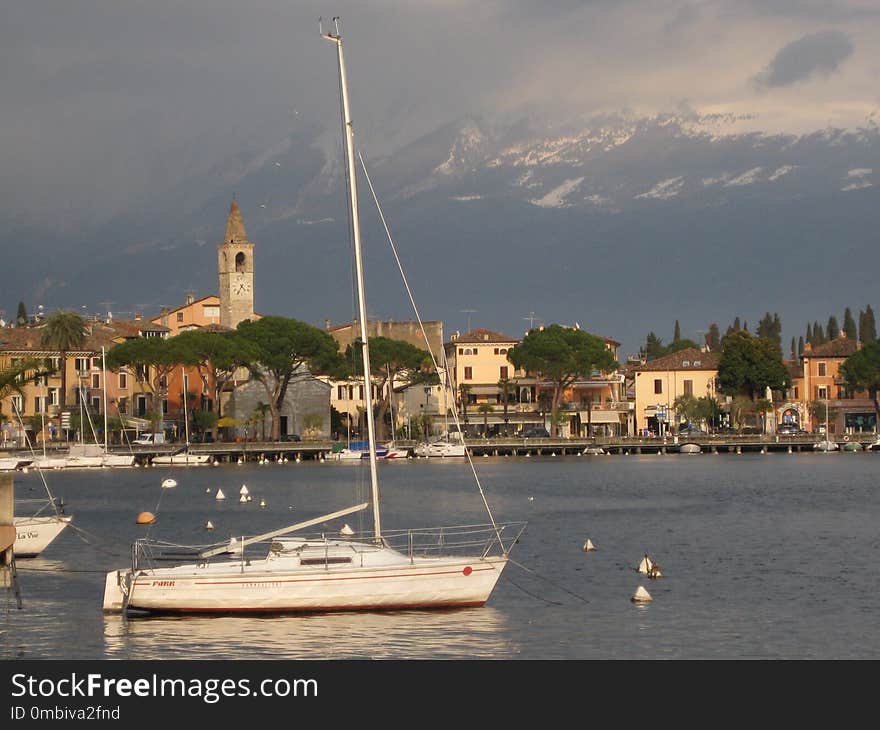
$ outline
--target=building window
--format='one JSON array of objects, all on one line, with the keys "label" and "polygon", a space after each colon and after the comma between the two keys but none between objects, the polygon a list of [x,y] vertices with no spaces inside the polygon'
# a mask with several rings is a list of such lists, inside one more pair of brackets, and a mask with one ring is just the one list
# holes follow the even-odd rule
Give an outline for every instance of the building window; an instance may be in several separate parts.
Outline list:
[{"label": "building window", "polygon": [[828,390],[827,386],[817,386],[817,399],[822,400],[826,400],[828,397]]},{"label": "building window", "polygon": [[654,393],[657,394],[662,394],[663,390],[662,389],[662,379],[655,379],[654,382]]},{"label": "building window", "polygon": [[59,405],[60,401],[59,393],[60,389],[56,387],[52,387],[48,391],[49,404],[55,406]]},{"label": "building window", "polygon": [[506,366],[500,366],[500,380],[504,380],[508,379],[508,367]]},{"label": "building window", "polygon": [[101,402],[99,397],[92,397],[92,404],[91,406],[94,413],[100,413],[100,404]]},{"label": "building window", "polygon": [[90,358],[77,357],[79,358],[75,358],[75,370],[80,373],[82,373],[88,370],[90,362]]},{"label": "building window", "polygon": [[203,305],[203,316],[208,319],[219,319],[219,306],[213,305]]},{"label": "building window", "polygon": [[96,389],[100,389],[100,373],[92,373],[92,388]]},{"label": "building window", "polygon": [[39,396],[34,398],[34,414],[45,412],[45,402],[43,397]]},{"label": "building window", "polygon": [[358,400],[364,401],[364,393],[365,395],[364,386],[359,384],[358,389]]},{"label": "building window", "polygon": [[464,379],[467,380],[472,380],[473,378],[472,367],[468,366],[464,367]]},{"label": "building window", "polygon": [[176,315],[177,322],[183,322],[184,320],[184,313],[179,311]]},{"label": "building window", "polygon": [[136,377],[139,382],[146,382],[147,378],[147,365],[138,364],[136,367]]},{"label": "building window", "polygon": [[127,389],[127,372],[121,371],[118,375],[118,386],[121,391]]},{"label": "building window", "polygon": [[499,356],[500,352],[499,348],[494,348],[494,354]]},{"label": "building window", "polygon": [[476,348],[473,348],[473,354],[476,355],[478,354],[478,348],[474,347]]},{"label": "building window", "polygon": [[817,364],[818,372],[818,377],[822,377],[826,376],[826,363],[824,362],[820,362]]},{"label": "building window", "polygon": [[459,355],[463,355],[464,353],[464,348],[458,348],[458,353]]},{"label": "building window", "polygon": [[21,414],[23,413],[23,397],[20,395],[14,395],[11,399],[13,410],[14,413]]},{"label": "building window", "polygon": [[168,385],[167,384],[167,376],[164,375],[160,377],[159,382],[159,387],[163,389],[167,389]]},{"label": "building window", "polygon": [[689,396],[693,396],[694,389],[693,388],[693,380],[683,380],[684,395]]},{"label": "building window", "polygon": [[162,411],[163,415],[167,415],[168,413],[168,400],[163,398],[162,403]]},{"label": "building window", "polygon": [[499,353],[499,354],[504,355],[505,355],[508,353],[508,349],[506,348],[500,348]]},{"label": "building window", "polygon": [[338,385],[337,388],[337,400],[341,400],[340,401],[345,399],[345,394],[346,388],[342,385]]},{"label": "building window", "polygon": [[795,386],[793,390],[793,396],[795,400],[798,400],[799,399],[798,386]]}]

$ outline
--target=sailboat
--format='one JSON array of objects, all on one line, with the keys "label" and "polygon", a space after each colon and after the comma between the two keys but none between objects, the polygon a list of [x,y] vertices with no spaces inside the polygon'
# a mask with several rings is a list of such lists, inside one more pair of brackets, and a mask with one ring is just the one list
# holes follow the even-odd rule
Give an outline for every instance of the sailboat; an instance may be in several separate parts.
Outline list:
[{"label": "sailboat", "polygon": [[[105,578],[103,610],[131,615],[140,612],[202,613],[313,612],[480,606],[487,601],[507,563],[508,553],[525,527],[525,523],[497,524],[480,489],[491,525],[384,531],[381,523],[375,429],[371,389],[366,388],[366,402],[371,500],[236,542],[231,556],[228,542],[197,551],[191,562],[169,567],[159,553],[164,546],[141,539],[133,546],[131,567],[109,572]],[[336,32],[321,33],[321,37],[336,45],[347,169],[350,227],[355,261],[364,380],[369,383],[370,365],[352,128],[349,110],[342,39],[336,18]],[[373,531],[359,534],[338,524],[331,532],[332,522],[372,506]],[[249,556],[245,548],[267,542],[261,557]],[[323,535],[310,537],[296,533],[321,524]],[[169,551],[180,549],[164,545]]]},{"label": "sailboat", "polygon": [[828,408],[828,402],[826,398],[825,405],[825,414],[824,439],[815,444],[814,447],[817,451],[826,452],[830,452],[838,450],[838,446],[837,443],[829,439]]},{"label": "sailboat", "polygon": [[152,458],[152,464],[157,465],[179,465],[188,466],[209,464],[213,462],[213,456],[209,454],[194,454],[189,452],[190,443],[189,438],[188,416],[187,397],[188,393],[187,386],[187,377],[184,369],[182,367],[183,406],[185,426],[185,448],[178,453],[159,455]]}]

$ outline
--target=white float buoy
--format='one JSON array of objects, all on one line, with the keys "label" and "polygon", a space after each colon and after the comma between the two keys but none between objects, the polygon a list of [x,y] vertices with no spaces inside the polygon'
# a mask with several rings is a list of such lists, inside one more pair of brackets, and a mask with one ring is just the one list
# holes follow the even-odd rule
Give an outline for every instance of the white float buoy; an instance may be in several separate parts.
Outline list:
[{"label": "white float buoy", "polygon": [[350,526],[347,523],[343,525],[343,526],[340,530],[340,534],[349,536],[354,534],[354,532]]},{"label": "white float buoy", "polygon": [[534,497],[533,496],[529,496],[528,499],[528,501],[534,501]]},{"label": "white float buoy", "polygon": [[596,550],[595,546],[593,544],[589,538],[588,538],[584,544],[583,549],[586,552],[588,552]]},{"label": "white float buoy", "polygon": [[211,491],[209,487],[206,487],[205,491],[206,493],[210,493],[210,491]]},{"label": "white float buoy", "polygon": [[249,491],[246,485],[244,484],[243,483],[239,491],[240,495],[248,495]]},{"label": "white float buoy", "polygon": [[240,497],[239,502],[242,503],[243,503],[247,502],[247,499],[246,495],[242,494]]},{"label": "white float buoy", "polygon": [[226,498],[224,493],[223,492],[221,487],[217,492],[215,498],[215,499],[219,500],[223,500]]},{"label": "white float buoy", "polygon": [[266,506],[266,503],[264,499],[261,499],[260,503],[260,507],[263,508],[267,507]]},{"label": "white float buoy", "polygon": [[177,482],[171,478],[167,478],[160,484],[163,489],[175,488],[177,486]]},{"label": "white float buoy", "polygon": [[252,501],[252,496],[248,494],[249,495],[244,495],[246,499],[247,503],[248,502]]},{"label": "white float buoy", "polygon": [[237,464],[241,465],[242,463],[243,465],[243,460],[240,456],[237,461]]},{"label": "white float buoy", "polygon": [[633,602],[649,602],[653,600],[651,596],[643,586],[638,586],[634,594],[632,595],[631,600]]},{"label": "white float buoy", "polygon": [[214,527],[213,523],[209,520],[208,520],[205,525],[205,529],[208,530],[212,530],[215,528]]}]

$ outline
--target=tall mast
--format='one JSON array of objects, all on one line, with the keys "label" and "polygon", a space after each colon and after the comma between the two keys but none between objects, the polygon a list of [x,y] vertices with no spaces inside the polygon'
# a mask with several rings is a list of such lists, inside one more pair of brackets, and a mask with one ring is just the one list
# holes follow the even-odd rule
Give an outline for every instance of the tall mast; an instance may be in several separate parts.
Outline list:
[{"label": "tall mast", "polygon": [[188,397],[187,380],[185,368],[181,367],[182,377],[183,399],[183,406],[185,425],[185,433],[186,453],[188,454],[189,441],[188,420]]},{"label": "tall mast", "polygon": [[108,424],[107,401],[107,392],[108,386],[106,372],[106,366],[105,349],[102,345],[102,374],[103,396],[104,426],[104,453],[107,454],[108,450]]},{"label": "tall mast", "polygon": [[379,495],[374,417],[372,401],[369,351],[367,329],[367,321],[359,217],[355,162],[353,125],[350,114],[342,38],[339,32],[339,17],[333,17],[336,33],[321,33],[322,37],[336,44],[338,61],[340,92],[347,179],[349,191],[350,228],[355,258],[361,345],[365,388],[365,404],[368,430],[371,485],[375,539],[381,539],[381,524],[379,508]]}]

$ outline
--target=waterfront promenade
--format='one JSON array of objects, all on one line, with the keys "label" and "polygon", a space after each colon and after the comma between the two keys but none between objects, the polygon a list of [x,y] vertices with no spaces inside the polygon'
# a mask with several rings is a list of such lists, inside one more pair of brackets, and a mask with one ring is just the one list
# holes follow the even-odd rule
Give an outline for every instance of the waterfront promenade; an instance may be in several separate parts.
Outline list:
[{"label": "waterfront promenade", "polygon": [[[582,454],[586,447],[600,447],[608,455],[677,454],[684,443],[697,444],[702,453],[759,453],[782,452],[794,453],[815,451],[815,444],[825,437],[816,433],[794,436],[772,435],[735,435],[725,434],[683,439],[673,438],[609,437],[592,439],[574,438],[527,438],[517,437],[476,438],[466,441],[472,457],[497,456],[566,456]],[[189,452],[193,454],[209,454],[219,463],[280,462],[331,459],[334,448],[338,449],[345,444],[328,440],[296,442],[247,441],[190,445]],[[130,450],[121,448],[111,449],[115,453],[134,453],[139,466],[149,465],[154,456],[182,453],[182,444],[169,444],[155,447],[134,447]],[[864,433],[842,436],[831,435],[831,440],[838,445],[838,450],[869,450],[878,438],[874,433]],[[412,450],[419,442],[412,440],[397,440],[395,446]],[[29,455],[24,450],[2,452],[5,455]]]}]

